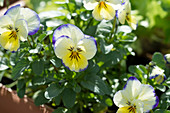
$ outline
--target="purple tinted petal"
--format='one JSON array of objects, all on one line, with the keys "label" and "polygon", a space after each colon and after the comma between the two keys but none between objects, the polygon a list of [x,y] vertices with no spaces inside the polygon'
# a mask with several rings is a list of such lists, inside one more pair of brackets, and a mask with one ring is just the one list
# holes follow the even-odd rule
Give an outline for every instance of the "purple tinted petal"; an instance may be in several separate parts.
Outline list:
[{"label": "purple tinted petal", "polygon": [[132,77],[128,77],[130,78],[128,79],[126,84],[125,85],[123,89],[125,89],[128,83],[128,81],[130,81],[131,79],[131,81],[135,80],[139,80],[135,77],[131,76]]},{"label": "purple tinted petal", "polygon": [[16,5],[11,7],[3,14],[5,15],[11,10],[12,10],[16,7],[20,7],[20,4],[18,4]]}]

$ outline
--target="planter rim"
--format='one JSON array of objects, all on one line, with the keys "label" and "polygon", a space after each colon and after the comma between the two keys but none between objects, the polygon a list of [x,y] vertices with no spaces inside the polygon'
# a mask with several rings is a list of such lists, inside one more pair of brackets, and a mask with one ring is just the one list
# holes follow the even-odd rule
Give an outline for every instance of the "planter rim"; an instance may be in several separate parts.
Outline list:
[{"label": "planter rim", "polygon": [[11,112],[16,113],[52,113],[54,110],[50,107],[46,105],[37,106],[35,105],[33,100],[32,99],[27,97],[26,94],[23,98],[19,98],[17,95],[16,91],[14,91],[10,88],[6,88],[3,84],[0,83],[0,106],[1,112],[6,113],[13,113]]}]

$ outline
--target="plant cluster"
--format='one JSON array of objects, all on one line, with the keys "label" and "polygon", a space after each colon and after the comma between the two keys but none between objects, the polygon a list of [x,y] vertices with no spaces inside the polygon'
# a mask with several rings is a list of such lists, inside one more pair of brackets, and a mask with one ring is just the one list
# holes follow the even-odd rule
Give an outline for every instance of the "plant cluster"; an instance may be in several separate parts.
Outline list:
[{"label": "plant cluster", "polygon": [[120,113],[138,113],[149,112],[161,113],[163,112],[168,113],[168,109],[170,102],[170,80],[170,54],[163,55],[162,53],[158,52],[154,53],[150,62],[145,65],[127,65],[128,55],[136,56],[131,45],[137,40],[137,36],[131,31],[137,29],[138,23],[136,18],[131,13],[131,4],[129,0],[74,0],[58,1],[58,0],[54,2],[58,7],[57,13],[51,12],[43,12],[38,15],[36,12],[28,8],[23,8],[18,5],[9,8],[4,15],[5,16],[0,17],[0,46],[1,44],[0,53],[0,79],[5,76],[14,80],[14,82],[8,85],[8,87],[17,86],[17,93],[20,98],[23,98],[25,94],[34,99],[35,105],[47,104],[54,108],[55,108],[54,113],[104,113],[106,112],[111,113],[115,112]]}]

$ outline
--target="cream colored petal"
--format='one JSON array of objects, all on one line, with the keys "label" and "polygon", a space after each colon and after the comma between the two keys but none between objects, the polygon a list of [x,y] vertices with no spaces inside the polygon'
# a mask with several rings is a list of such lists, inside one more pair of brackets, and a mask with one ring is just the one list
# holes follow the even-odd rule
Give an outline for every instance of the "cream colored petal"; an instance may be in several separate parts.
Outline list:
[{"label": "cream colored petal", "polygon": [[127,0],[125,4],[125,9],[127,13],[131,13],[131,2],[130,4],[129,0]]},{"label": "cream colored petal", "polygon": [[123,93],[124,97],[128,98],[127,99],[127,100],[131,100],[135,99],[138,95],[140,93],[141,89],[140,86],[141,88],[141,83],[140,82],[137,78],[133,77],[130,77],[127,82],[127,83],[124,88],[122,95]]},{"label": "cream colored petal", "polygon": [[21,19],[20,11],[20,7],[21,8],[19,4],[11,7],[6,11],[4,15],[7,15],[11,17],[11,19],[15,22],[17,19]]},{"label": "cream colored petal", "polygon": [[92,13],[94,18],[99,21],[104,20],[102,19],[109,20],[113,19],[115,15],[115,11],[112,6],[109,5],[104,2],[100,2],[100,4],[98,4],[95,8]]},{"label": "cream colored petal", "polygon": [[79,54],[79,56],[76,60],[76,58],[72,58],[72,60],[70,56],[71,56],[71,52],[69,53],[65,56],[62,58],[63,64],[72,71],[78,72],[82,71],[86,69],[88,65],[88,61],[87,60],[83,55]]},{"label": "cream colored petal", "polygon": [[99,5],[97,5],[94,9],[92,13],[93,17],[97,20],[99,21],[103,20],[103,18],[101,14],[100,13],[101,9],[99,9]]},{"label": "cream colored petal", "polygon": [[84,6],[87,10],[93,10],[98,4],[99,3],[95,0],[83,0]]},{"label": "cream colored petal", "polygon": [[79,41],[78,46],[78,47],[82,49],[82,50],[81,54],[85,57],[86,57],[87,60],[91,59],[92,58],[93,58],[96,53],[97,49],[96,40],[92,37],[88,37],[90,38],[85,38]]},{"label": "cream colored petal", "polygon": [[14,25],[14,24],[11,18],[12,17],[7,16],[9,15],[5,15],[1,17],[0,18],[0,33],[1,35],[4,31],[5,32],[10,30],[6,27],[12,26],[11,27],[15,26]]},{"label": "cream colored petal", "polygon": [[123,91],[121,90],[117,92],[114,96],[113,100],[116,106],[121,107],[129,106],[127,104],[128,101],[126,97],[124,97],[123,93],[122,95]]},{"label": "cream colored petal", "polygon": [[79,41],[80,39],[84,38],[84,34],[83,33],[79,28],[74,25],[70,24],[66,24],[62,25],[55,30],[53,36],[53,42],[55,42],[55,40],[59,37],[65,35],[63,36],[67,36],[71,38],[75,44],[76,45]]},{"label": "cream colored petal", "polygon": [[21,19],[20,19],[16,21],[15,25],[15,29],[19,30],[18,31],[17,34],[20,40],[22,41],[26,41],[27,40],[28,32],[27,22],[25,20]]},{"label": "cream colored petal", "polygon": [[156,99],[154,88],[152,86],[148,85],[144,84],[146,85],[142,84],[141,91],[139,94],[138,99],[142,101],[144,104],[144,112],[148,112],[147,111],[152,109],[152,108],[156,103],[157,102]]},{"label": "cream colored petal", "polygon": [[126,11],[125,10],[122,10],[118,11],[118,19],[121,24],[125,24],[126,16]]},{"label": "cream colored petal", "polygon": [[37,13],[34,11],[28,8],[21,8],[21,14],[25,17],[23,18],[27,21],[28,27],[29,35],[33,35],[34,34],[39,30],[40,24],[40,19]]},{"label": "cream colored petal", "polygon": [[12,32],[7,31],[9,32],[4,32],[4,33],[0,35],[0,45],[4,48],[11,51],[17,51],[20,45],[19,40],[19,38],[17,37],[11,37],[14,35],[11,34]]},{"label": "cream colored petal", "polygon": [[72,39],[66,36],[62,36],[58,38],[57,38],[56,42],[55,40],[54,48],[56,56],[61,59],[65,56],[71,51],[67,50],[71,48],[69,47],[74,47],[74,44],[72,40],[70,40]]},{"label": "cream colored petal", "polygon": [[127,20],[127,17],[126,19],[130,27],[134,30],[136,30],[137,26],[137,21],[134,16],[129,15]]},{"label": "cream colored petal", "polygon": [[112,20],[113,19],[115,15],[115,11],[112,6],[111,6],[107,4],[106,5],[107,8],[102,8],[100,12],[100,16],[101,14],[102,16],[105,20]]}]

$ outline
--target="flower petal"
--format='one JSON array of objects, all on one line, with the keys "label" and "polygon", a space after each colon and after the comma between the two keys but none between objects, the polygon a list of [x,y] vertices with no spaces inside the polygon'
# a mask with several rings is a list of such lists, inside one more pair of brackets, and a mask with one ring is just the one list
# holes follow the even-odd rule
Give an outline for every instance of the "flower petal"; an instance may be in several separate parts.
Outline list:
[{"label": "flower petal", "polygon": [[116,93],[115,94],[113,100],[116,106],[120,107],[129,106],[127,104],[128,100],[126,100],[126,99],[122,93],[124,92],[121,90]]},{"label": "flower petal", "polygon": [[54,47],[55,53],[57,57],[61,59],[69,53],[71,52],[68,50],[69,48],[74,46],[73,41],[71,40],[72,39],[67,36],[63,36],[65,35],[62,36],[58,38],[57,39],[55,42]]},{"label": "flower petal", "polygon": [[87,10],[93,10],[98,4],[99,3],[95,0],[83,0],[84,6]]},{"label": "flower petal", "polygon": [[113,19],[115,15],[115,11],[112,6],[109,5],[104,2],[100,2],[100,4],[96,6],[92,13],[94,18],[97,20],[99,20],[99,21],[103,19],[108,20],[109,20]]},{"label": "flower petal", "polygon": [[125,24],[126,15],[126,11],[123,9],[121,10],[119,10],[118,13],[118,19],[121,24]]},{"label": "flower petal", "polygon": [[88,38],[84,38],[79,41],[78,45],[79,49],[80,47],[82,51],[81,54],[85,57],[86,57],[87,60],[92,59],[90,58],[94,57],[95,53],[96,54],[97,49],[96,40],[92,37],[91,37],[87,36],[89,37],[85,36]]},{"label": "flower petal", "polygon": [[166,79],[166,78],[165,74],[161,75],[160,75],[155,78],[155,80],[158,84],[162,84]]},{"label": "flower petal", "polygon": [[166,54],[165,56],[164,54],[164,58],[167,64],[170,64],[170,54]]},{"label": "flower petal", "polygon": [[11,18],[14,22],[18,19],[21,19],[22,17],[22,15],[20,15],[20,4],[13,6],[8,9],[5,13],[4,15],[7,15],[11,17]]},{"label": "flower petal", "polygon": [[27,40],[28,32],[27,22],[23,19],[18,19],[20,20],[17,20],[15,24],[15,28],[19,29],[18,30],[18,34],[17,34],[20,40],[22,41],[26,41]]},{"label": "flower petal", "polygon": [[78,43],[80,39],[84,38],[84,35],[82,31],[77,27],[71,24],[64,24],[66,25],[62,25],[55,30],[53,36],[53,44],[54,44],[58,37],[63,36],[63,35],[66,36],[70,37],[76,45]]},{"label": "flower petal", "polygon": [[136,30],[138,24],[137,21],[134,16],[129,15],[127,20],[127,17],[126,19],[130,27],[134,30]]},{"label": "flower petal", "polygon": [[17,37],[13,38],[15,37],[11,37],[12,35],[11,36],[12,31],[10,32],[9,30],[8,32],[4,32],[4,33],[0,35],[0,43],[2,47],[8,50],[13,51],[17,51],[17,49],[18,49],[20,45],[19,40],[19,38]]},{"label": "flower petal", "polygon": [[12,27],[14,26],[13,23],[13,22],[9,16],[7,15],[3,15],[5,16],[0,17],[0,34],[3,34],[1,33],[5,32],[10,30],[6,28],[10,26]]},{"label": "flower petal", "polygon": [[127,107],[120,107],[116,113],[135,113],[133,112],[129,112],[129,110],[128,110],[130,106],[125,106]]},{"label": "flower petal", "polygon": [[164,75],[164,70],[158,67],[159,66],[154,66],[149,76],[150,80],[151,79],[155,78],[160,75]]},{"label": "flower petal", "polygon": [[27,21],[28,27],[29,35],[33,35],[34,34],[39,30],[40,24],[40,19],[37,13],[34,11],[28,8],[21,8],[21,15],[23,15],[25,20]]},{"label": "flower petal", "polygon": [[141,89],[140,90],[141,85],[140,81],[136,78],[134,77],[130,77],[127,82],[127,83],[124,87],[123,93],[121,94],[125,95],[123,96],[127,98],[127,100],[131,100],[135,99],[138,95],[140,93]]},{"label": "flower petal", "polygon": [[78,72],[82,71],[86,69],[88,65],[88,61],[87,60],[83,55],[79,54],[79,59],[78,60],[75,58],[71,59],[70,56],[71,56],[71,52],[69,53],[63,57],[62,61],[64,65],[72,71]]},{"label": "flower petal", "polygon": [[138,99],[142,101],[144,103],[144,107],[142,108],[144,108],[144,112],[146,112],[152,109],[156,102],[155,90],[154,89],[152,86],[144,84],[142,84],[141,87],[141,92],[139,94]]}]

